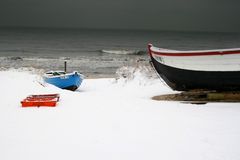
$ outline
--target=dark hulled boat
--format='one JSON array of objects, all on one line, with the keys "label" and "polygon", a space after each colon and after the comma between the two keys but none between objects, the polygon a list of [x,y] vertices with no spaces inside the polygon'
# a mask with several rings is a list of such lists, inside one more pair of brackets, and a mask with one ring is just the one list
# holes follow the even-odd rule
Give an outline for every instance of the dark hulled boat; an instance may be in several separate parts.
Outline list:
[{"label": "dark hulled boat", "polygon": [[151,59],[151,63],[157,72],[166,83],[169,86],[174,90],[183,91],[194,90],[198,89],[205,90],[228,91],[240,91],[240,48],[234,49],[205,50],[199,51],[181,51],[171,50],[154,47],[153,45],[149,44],[148,47],[149,55]]}]

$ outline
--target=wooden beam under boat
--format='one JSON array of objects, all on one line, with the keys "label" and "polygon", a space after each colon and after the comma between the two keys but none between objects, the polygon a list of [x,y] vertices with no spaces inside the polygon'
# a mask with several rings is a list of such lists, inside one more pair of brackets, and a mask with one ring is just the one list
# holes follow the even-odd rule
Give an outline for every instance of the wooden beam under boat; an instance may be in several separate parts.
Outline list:
[{"label": "wooden beam under boat", "polygon": [[207,91],[186,91],[188,92],[184,92],[173,94],[169,94],[156,96],[152,97],[153,100],[162,101],[179,101],[185,103],[201,104],[205,104],[211,102],[232,102],[232,103],[236,102],[240,102],[240,92],[225,92]]}]

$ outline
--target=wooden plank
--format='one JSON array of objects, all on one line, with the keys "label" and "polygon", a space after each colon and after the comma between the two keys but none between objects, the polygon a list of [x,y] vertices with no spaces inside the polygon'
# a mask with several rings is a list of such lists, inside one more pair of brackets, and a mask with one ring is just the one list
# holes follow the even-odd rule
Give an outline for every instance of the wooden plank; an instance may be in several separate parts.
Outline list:
[{"label": "wooden plank", "polygon": [[153,100],[164,101],[179,101],[184,103],[199,104],[205,104],[211,102],[240,102],[240,92],[225,92],[207,91],[188,91],[186,92],[182,92],[177,94],[173,94],[161,95],[152,97]]}]

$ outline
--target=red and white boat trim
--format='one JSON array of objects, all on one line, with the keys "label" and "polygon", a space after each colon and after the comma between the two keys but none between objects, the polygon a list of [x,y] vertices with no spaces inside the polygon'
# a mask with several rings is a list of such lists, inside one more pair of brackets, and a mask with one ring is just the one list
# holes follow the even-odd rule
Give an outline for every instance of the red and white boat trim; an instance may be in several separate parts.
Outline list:
[{"label": "red and white boat trim", "polygon": [[155,47],[149,43],[148,47],[150,56],[154,58],[157,61],[162,64],[176,68],[187,69],[185,70],[206,71],[240,71],[240,48],[227,49],[209,50],[187,51],[181,51],[165,49]]}]

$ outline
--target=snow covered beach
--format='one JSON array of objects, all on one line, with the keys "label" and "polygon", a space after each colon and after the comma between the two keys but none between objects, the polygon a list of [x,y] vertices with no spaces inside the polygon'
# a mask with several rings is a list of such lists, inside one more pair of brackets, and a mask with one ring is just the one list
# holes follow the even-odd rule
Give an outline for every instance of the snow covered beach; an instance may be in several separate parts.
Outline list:
[{"label": "snow covered beach", "polygon": [[[46,84],[42,85],[42,81],[40,76],[26,71],[12,70],[0,71],[0,85],[1,91],[0,114],[0,160],[13,160],[17,159],[22,160],[51,160],[53,159],[64,160],[68,159],[75,160],[83,159],[88,160],[115,160],[119,159],[130,160],[157,160],[161,159],[174,160],[210,160],[214,159],[221,160],[226,159],[233,160],[240,159],[240,107],[239,103],[209,103],[205,105],[195,105],[176,102],[157,101],[151,100],[152,96],[169,93],[173,92],[157,79],[149,79],[139,73],[132,79],[128,81],[121,79],[117,80],[109,78],[107,79],[86,79],[78,90],[74,92],[59,89],[53,86]],[[20,102],[24,98],[30,94],[41,94],[44,93],[60,93],[60,101],[56,108],[39,107],[41,108],[22,108]]]}]

